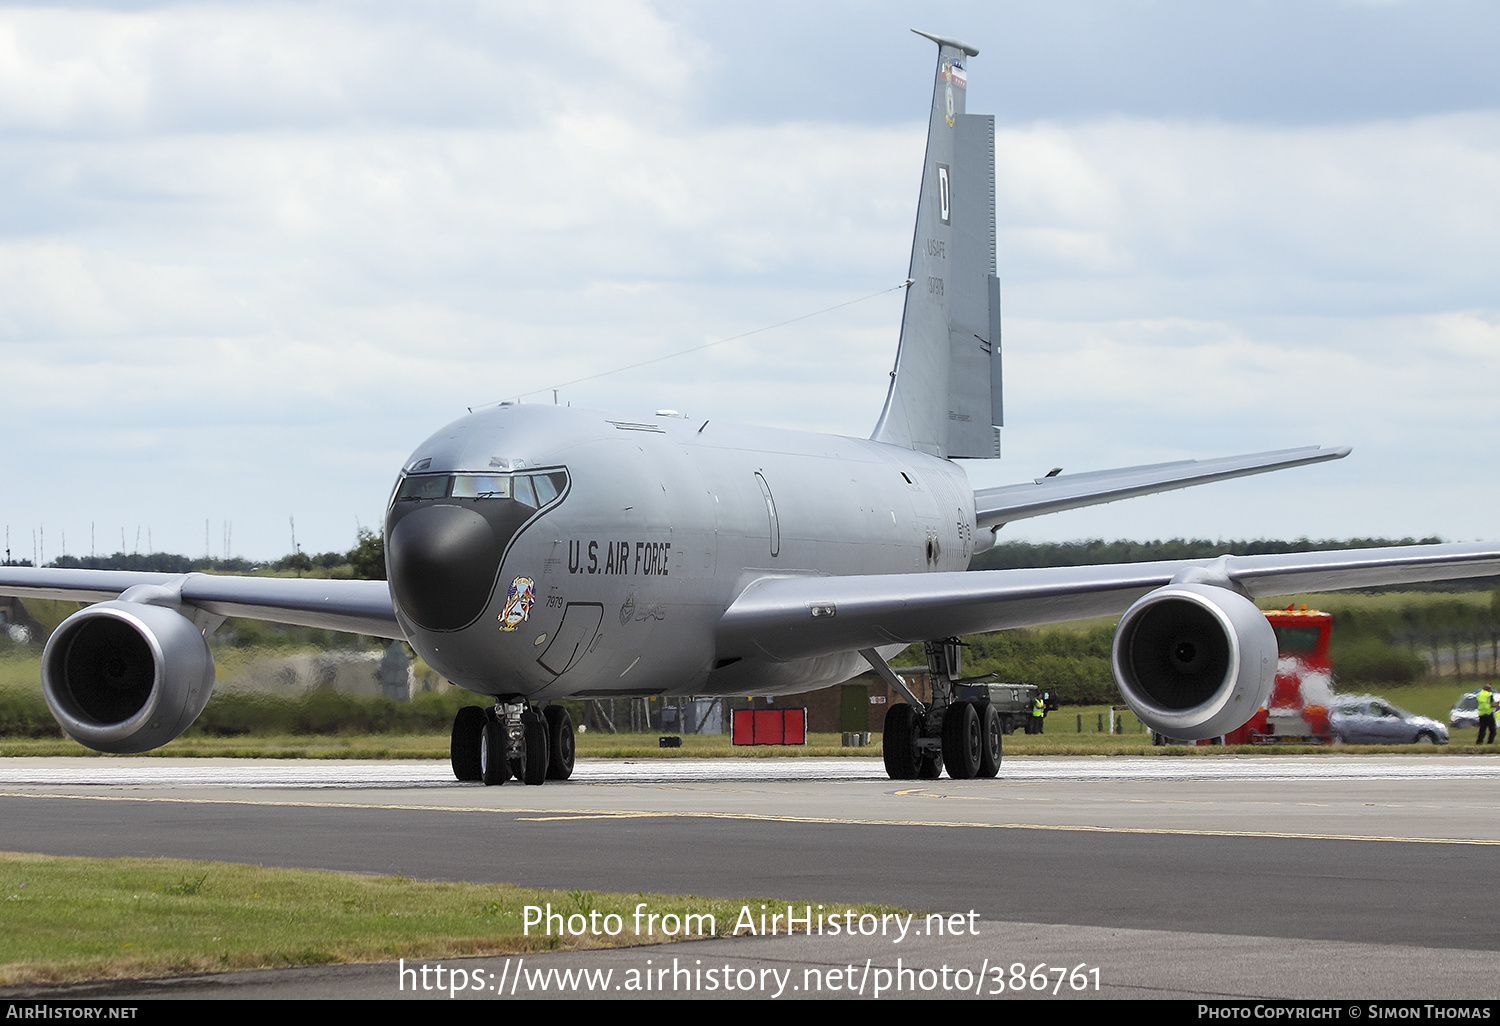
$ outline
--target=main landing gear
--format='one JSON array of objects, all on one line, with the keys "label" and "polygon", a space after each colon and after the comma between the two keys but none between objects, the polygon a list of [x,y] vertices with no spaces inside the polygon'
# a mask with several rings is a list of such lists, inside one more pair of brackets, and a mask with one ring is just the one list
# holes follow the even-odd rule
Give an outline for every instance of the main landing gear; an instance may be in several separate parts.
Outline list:
[{"label": "main landing gear", "polygon": [[884,723],[883,752],[886,770],[891,779],[937,779],[945,766],[953,779],[992,778],[998,774],[1002,756],[1003,723],[999,712],[989,701],[984,687],[959,680],[962,644],[956,637],[925,645],[932,686],[932,700],[924,706],[873,649],[861,653],[882,678],[907,697],[907,703],[891,706]]},{"label": "main landing gear", "polygon": [[549,705],[539,712],[525,700],[498,700],[490,710],[475,706],[463,707],[456,715],[451,736],[450,755],[454,776],[461,781],[481,781],[487,785],[500,785],[512,777],[527,784],[540,785],[546,780],[564,780],[572,775],[575,755],[573,723],[568,712],[563,706]]}]

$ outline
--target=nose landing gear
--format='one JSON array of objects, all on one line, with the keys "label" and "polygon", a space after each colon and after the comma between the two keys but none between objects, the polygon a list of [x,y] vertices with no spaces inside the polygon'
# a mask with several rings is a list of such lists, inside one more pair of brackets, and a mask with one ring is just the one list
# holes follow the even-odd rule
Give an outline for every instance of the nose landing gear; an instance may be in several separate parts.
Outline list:
[{"label": "nose landing gear", "polygon": [[529,785],[540,785],[547,779],[564,780],[570,776],[574,767],[574,738],[571,717],[562,706],[548,706],[540,712],[524,699],[498,699],[490,710],[477,706],[464,707],[456,714],[451,736],[450,759],[455,778],[461,781],[481,781],[487,785],[500,785],[512,777]]}]

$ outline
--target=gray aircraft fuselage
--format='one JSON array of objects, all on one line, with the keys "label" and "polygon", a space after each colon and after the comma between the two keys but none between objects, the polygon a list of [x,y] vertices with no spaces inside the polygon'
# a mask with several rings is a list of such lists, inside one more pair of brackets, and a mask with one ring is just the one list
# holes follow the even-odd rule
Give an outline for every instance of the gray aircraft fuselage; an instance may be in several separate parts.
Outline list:
[{"label": "gray aircraft fuselage", "polygon": [[661,416],[632,420],[564,407],[510,404],[477,411],[440,430],[415,450],[392,495],[385,526],[389,573],[398,621],[418,654],[447,679],[477,693],[541,699],[634,694],[763,694],[804,690],[847,680],[867,667],[857,653],[777,663],[758,651],[716,651],[715,627],[726,608],[750,581],[766,576],[879,574],[964,570],[974,550],[974,493],[962,469],[945,459],[874,441]]}]

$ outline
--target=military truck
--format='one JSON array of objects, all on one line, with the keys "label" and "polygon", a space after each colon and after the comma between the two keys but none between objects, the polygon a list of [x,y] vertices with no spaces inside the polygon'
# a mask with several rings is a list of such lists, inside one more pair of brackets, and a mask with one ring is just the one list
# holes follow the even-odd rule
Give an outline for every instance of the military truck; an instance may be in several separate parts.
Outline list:
[{"label": "military truck", "polygon": [[998,682],[986,677],[955,681],[955,700],[992,704],[999,712],[1004,734],[1010,734],[1019,729],[1025,730],[1026,722],[1030,719],[1034,700],[1040,695],[1048,712],[1058,709],[1058,702],[1053,693],[1030,684]]}]

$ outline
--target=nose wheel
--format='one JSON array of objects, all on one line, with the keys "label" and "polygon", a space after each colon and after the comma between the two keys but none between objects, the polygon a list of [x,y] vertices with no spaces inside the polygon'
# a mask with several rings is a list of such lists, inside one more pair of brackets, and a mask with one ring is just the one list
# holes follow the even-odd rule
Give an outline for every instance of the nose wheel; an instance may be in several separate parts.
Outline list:
[{"label": "nose wheel", "polygon": [[485,723],[480,736],[480,756],[481,780],[487,786],[502,785],[511,775],[509,760],[506,755],[507,741],[503,725],[499,721],[491,720]]},{"label": "nose wheel", "polygon": [[545,718],[533,710],[528,709],[521,714],[521,743],[519,752],[512,751],[511,766],[516,778],[529,785],[540,785],[546,781],[549,758],[547,728]]},{"label": "nose wheel", "polygon": [[450,761],[455,778],[460,781],[479,781],[482,777],[481,739],[487,720],[486,710],[477,706],[469,706],[458,709],[452,729],[450,748]]},{"label": "nose wheel", "polygon": [[571,776],[574,766],[574,733],[570,714],[562,706],[549,706],[540,712],[524,701],[508,702],[501,700],[491,709],[474,706],[463,707],[456,714],[451,737],[450,760],[455,778],[460,781],[480,781],[489,786],[500,785],[512,777],[528,785],[539,785],[549,779],[564,780]]},{"label": "nose wheel", "polygon": [[570,714],[563,706],[549,705],[542,711],[546,723],[549,757],[545,779],[556,780],[567,780],[573,772],[575,759],[575,746],[574,729]]}]

